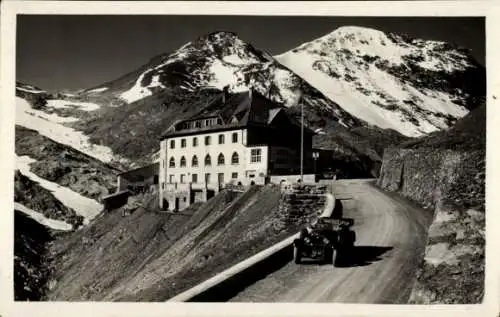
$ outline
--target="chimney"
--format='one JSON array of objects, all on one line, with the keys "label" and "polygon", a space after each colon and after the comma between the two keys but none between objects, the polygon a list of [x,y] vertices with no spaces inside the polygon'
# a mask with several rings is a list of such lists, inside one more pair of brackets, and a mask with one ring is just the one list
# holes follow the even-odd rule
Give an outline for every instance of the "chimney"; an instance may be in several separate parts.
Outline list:
[{"label": "chimney", "polygon": [[222,101],[224,104],[228,100],[229,94],[229,85],[228,85],[223,88],[223,96]]}]

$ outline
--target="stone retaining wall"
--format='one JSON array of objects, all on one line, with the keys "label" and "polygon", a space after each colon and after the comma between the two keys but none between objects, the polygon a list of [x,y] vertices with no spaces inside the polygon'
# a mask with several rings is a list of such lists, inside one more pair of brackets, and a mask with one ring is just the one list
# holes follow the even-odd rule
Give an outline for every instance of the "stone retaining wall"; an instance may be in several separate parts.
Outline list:
[{"label": "stone retaining wall", "polygon": [[278,221],[276,221],[276,225],[282,228],[288,226],[296,224],[304,224],[321,213],[326,202],[326,198],[327,186],[311,185],[293,185],[288,189],[282,190],[278,208]]}]

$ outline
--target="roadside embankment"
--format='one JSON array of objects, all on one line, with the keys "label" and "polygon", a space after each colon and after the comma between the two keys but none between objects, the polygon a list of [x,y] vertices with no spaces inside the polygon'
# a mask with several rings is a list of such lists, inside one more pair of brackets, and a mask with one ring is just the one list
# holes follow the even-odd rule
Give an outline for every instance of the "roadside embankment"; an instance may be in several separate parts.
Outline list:
[{"label": "roadside embankment", "polygon": [[[293,251],[292,244],[294,239],[298,237],[298,233],[294,234],[239,262],[220,273],[185,291],[168,300],[173,301],[212,302],[227,301],[252,284],[288,264],[293,259]],[[305,185],[295,185],[286,191],[282,191],[278,209],[278,215],[274,228],[280,230],[286,229],[288,233],[293,229],[297,230],[312,218],[319,216],[329,217],[333,211],[335,200],[331,193],[325,193],[327,186]]]},{"label": "roadside embankment", "polygon": [[461,150],[420,148],[414,149],[393,148],[385,151],[378,186],[385,190],[396,192],[424,207],[434,210],[434,219],[429,229],[426,249],[409,302],[419,304],[441,303],[452,304],[469,304],[481,302],[484,294],[485,196],[485,150]]},{"label": "roadside embankment", "polygon": [[[294,234],[313,214],[317,214],[325,200],[325,196],[319,194],[323,189],[306,186],[300,190],[305,196],[298,195],[296,191],[284,194],[277,185],[253,186],[243,192],[224,190],[204,204],[196,204],[178,213],[160,212],[155,204],[157,198],[145,197],[137,204],[130,202],[125,206],[112,211],[101,213],[82,229],[58,239],[51,244],[50,251],[52,261],[47,300],[159,301],[164,301],[210,278]],[[306,203],[290,199],[290,195],[303,198]],[[139,206],[132,209],[129,205]]]}]

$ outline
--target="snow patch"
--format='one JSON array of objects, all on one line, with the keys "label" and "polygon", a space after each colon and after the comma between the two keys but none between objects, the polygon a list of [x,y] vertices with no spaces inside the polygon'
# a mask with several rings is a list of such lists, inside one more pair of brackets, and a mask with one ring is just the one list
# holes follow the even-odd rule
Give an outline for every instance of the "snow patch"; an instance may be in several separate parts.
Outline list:
[{"label": "snow patch", "polygon": [[29,103],[24,99],[16,96],[16,123],[21,120],[26,119],[26,115],[31,116],[32,120],[36,121],[36,119],[40,119],[57,124],[69,123],[78,121],[80,119],[73,117],[63,117],[58,115],[54,113],[46,113],[40,110],[32,109]]},{"label": "snow patch", "polygon": [[17,86],[16,89],[17,90],[25,92],[37,94],[42,93],[46,93],[46,91],[40,90],[34,89],[36,88],[30,89],[29,89]]},{"label": "snow patch", "polygon": [[152,88],[156,87],[165,88],[165,87],[160,81],[160,76],[158,75],[154,75],[153,77],[152,75],[152,79],[151,83],[146,87],[148,88]]},{"label": "snow patch", "polygon": [[15,202],[14,204],[14,208],[19,211],[27,215],[34,220],[43,225],[50,228],[55,230],[66,231],[72,231],[72,225],[60,220],[56,220],[48,218],[41,213],[33,210],[19,203]]},{"label": "snow patch", "polygon": [[41,111],[32,109],[29,103],[23,98],[16,97],[16,124],[35,131],[57,142],[71,147],[103,162],[109,163],[116,159],[125,161],[114,154],[111,149],[107,147],[93,144],[89,141],[89,137],[85,135],[81,132],[65,126],[60,123],[73,122],[79,120],[76,118],[66,118],[60,117],[54,114],[49,115]]},{"label": "snow patch", "polygon": [[37,94],[41,93],[45,93],[46,91],[39,90],[35,90],[27,89],[20,87],[16,87],[16,91],[17,90],[29,93]]},{"label": "snow patch", "polygon": [[151,72],[152,70],[153,69],[149,69],[142,73],[138,78],[135,83],[133,87],[126,91],[121,94],[120,95],[120,99],[121,98],[126,101],[126,102],[131,103],[146,97],[152,95],[152,92],[148,89],[142,86],[142,81],[145,75]]},{"label": "snow patch", "polygon": [[236,54],[233,54],[223,57],[223,61],[230,64],[237,65],[244,65],[248,63],[248,61],[244,61],[241,57]]},{"label": "snow patch", "polygon": [[39,183],[44,188],[52,192],[53,195],[65,206],[74,210],[78,214],[84,217],[85,219],[84,223],[87,223],[96,216],[103,210],[103,206],[95,200],[85,197],[67,188],[46,180],[38,176],[30,171],[30,164],[36,161],[36,160],[28,156],[16,156],[16,168],[25,176],[35,182]]},{"label": "snow patch", "polygon": [[[340,57],[333,57],[331,61],[327,61],[328,67],[319,69],[315,69],[312,64],[321,59],[317,55],[304,51],[286,53],[277,57],[278,61],[289,68],[353,116],[383,129],[390,128],[408,136],[414,137],[448,127],[444,116],[450,116],[457,119],[465,116],[468,112],[466,108],[453,103],[449,95],[427,89],[416,89],[409,84],[401,82],[395,77],[371,65],[360,66],[353,62]],[[350,76],[350,80],[338,78],[330,75],[325,69],[335,72],[338,76],[346,77]],[[405,101],[414,103],[410,104],[403,102]]]},{"label": "snow patch", "polygon": [[103,92],[109,89],[108,87],[99,87],[101,88],[97,88],[87,91],[87,93],[96,93]]},{"label": "snow patch", "polygon": [[285,106],[290,107],[295,106],[298,102],[300,98],[300,92],[295,88],[297,88],[293,80],[293,74],[287,70],[277,68],[273,71],[274,81],[276,84],[283,99]]},{"label": "snow patch", "polygon": [[206,85],[211,86],[217,87],[219,90],[228,85],[233,85],[238,82],[238,77],[236,74],[237,68],[225,65],[219,60],[214,60],[209,69],[209,72],[213,75],[211,80]]},{"label": "snow patch", "polygon": [[46,107],[57,108],[72,108],[85,111],[94,111],[100,108],[101,107],[97,104],[89,102],[85,102],[73,101],[57,99],[49,99],[48,98]]},{"label": "snow patch", "polygon": [[386,60],[395,65],[402,65],[405,61],[405,57],[417,56],[424,59],[416,63],[421,67],[436,71],[443,70],[449,72],[457,70],[463,70],[470,65],[465,60],[466,57],[462,54],[455,50],[440,51],[436,54],[436,48],[445,42],[417,40],[407,44],[403,39],[398,36],[393,36],[393,40],[384,32],[373,29],[354,26],[343,26],[326,35],[307,43],[305,43],[295,49],[299,51],[305,51],[316,54],[320,52],[324,55],[328,55],[336,51],[346,50],[359,55],[377,56],[381,59]]}]

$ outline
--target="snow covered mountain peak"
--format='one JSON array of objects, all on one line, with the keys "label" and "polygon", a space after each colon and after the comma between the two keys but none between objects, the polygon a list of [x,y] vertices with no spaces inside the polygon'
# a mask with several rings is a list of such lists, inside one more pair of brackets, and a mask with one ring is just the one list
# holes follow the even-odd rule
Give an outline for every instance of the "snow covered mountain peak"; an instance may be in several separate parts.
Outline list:
[{"label": "snow covered mountain peak", "polygon": [[159,55],[140,68],[116,80],[83,92],[93,98],[103,96],[120,99],[125,104],[140,102],[161,94],[179,94],[179,89],[188,93],[195,92],[208,87],[218,89],[228,86],[230,91],[235,92],[247,90],[251,87],[270,99],[290,107],[297,105],[298,100],[308,105],[315,121],[328,118],[347,126],[360,125],[372,125],[386,129],[392,129],[408,136],[416,136],[447,128],[477,105],[477,99],[484,95],[481,82],[485,80],[484,71],[466,52],[443,42],[416,39],[368,28],[355,26],[345,26],[280,55],[274,57],[245,42],[233,32],[219,31],[198,37],[170,54]]},{"label": "snow covered mountain peak", "polygon": [[345,26],[337,29],[330,33],[310,42],[305,43],[293,50],[295,53],[303,51],[316,55],[334,57],[341,59],[347,54],[361,57],[370,58],[370,57],[384,60],[393,65],[401,65],[408,66],[408,64],[414,62],[417,66],[434,71],[441,71],[452,72],[458,70],[463,70],[473,65],[469,62],[470,56],[454,48],[446,42],[417,39],[413,39],[403,35],[392,34],[369,28],[354,26]]},{"label": "snow covered mountain peak", "polygon": [[[200,37],[188,43],[170,54],[163,54],[153,58],[150,62],[139,69],[114,81],[86,90],[85,94],[115,96],[128,103],[137,102],[167,89],[180,89],[190,92],[209,87],[221,90],[228,85],[231,92],[245,91],[252,87],[264,95],[287,106],[296,105],[300,92],[299,84],[304,81],[280,64],[269,54],[259,50],[245,42],[232,32],[218,31]],[[323,97],[325,102],[332,103]]]},{"label": "snow covered mountain peak", "polygon": [[341,45],[364,45],[381,43],[389,40],[386,34],[378,30],[363,27],[355,26],[343,26],[324,36],[317,40],[325,42],[329,42],[334,43],[338,42]]},{"label": "snow covered mountain peak", "polygon": [[281,63],[293,71],[353,116],[373,125],[383,128],[390,128],[408,136],[417,136],[434,131],[447,128],[464,115],[477,104],[477,99],[485,93],[475,81],[484,81],[484,70],[471,57],[468,53],[444,42],[416,39],[363,27],[344,26],[328,34],[275,57]]}]

